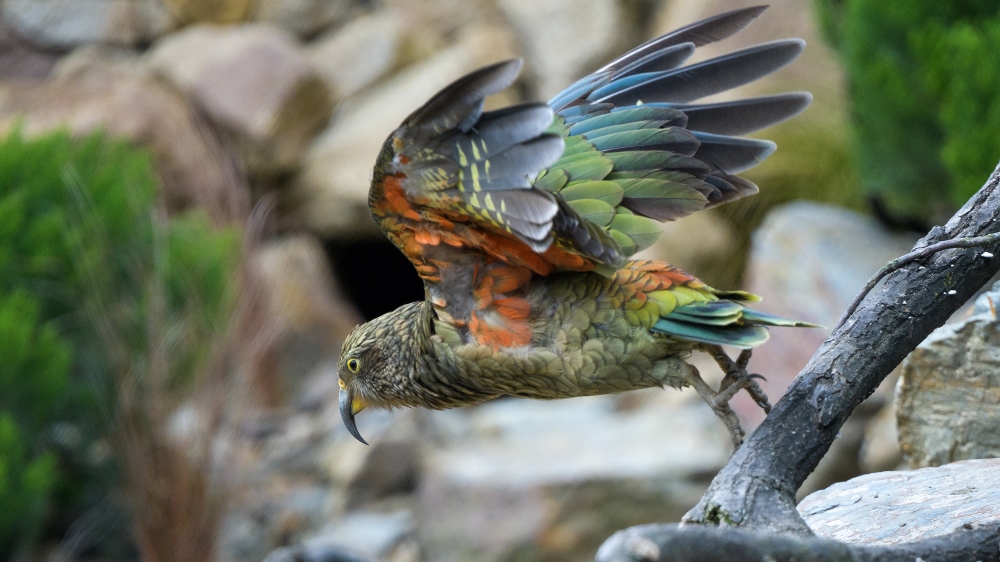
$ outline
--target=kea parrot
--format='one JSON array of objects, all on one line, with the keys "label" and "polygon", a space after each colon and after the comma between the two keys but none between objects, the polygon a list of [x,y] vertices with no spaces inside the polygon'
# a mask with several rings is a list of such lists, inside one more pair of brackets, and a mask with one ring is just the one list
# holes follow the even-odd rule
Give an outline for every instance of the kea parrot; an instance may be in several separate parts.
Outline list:
[{"label": "kea parrot", "polygon": [[[767,326],[811,326],[745,307],[759,298],[746,292],[717,290],[665,262],[628,258],[651,245],[661,233],[656,221],[670,221],[756,193],[758,186],[736,175],[757,164],[777,148],[771,141],[739,137],[790,118],[809,106],[810,93],[797,92],[724,102],[696,103],[699,99],[749,83],[791,62],[805,48],[802,39],[775,40],[685,67],[697,47],[730,37],[767,9],[762,6],[731,11],[687,26],[642,44],[567,88],[546,103],[527,103],[486,112],[483,99],[510,86],[520,74],[521,60],[495,63],[456,80],[411,114],[385,141],[373,169],[368,203],[374,220],[393,244],[412,262],[425,287],[425,300],[406,305],[355,328],[345,340],[338,364],[340,414],[349,432],[363,444],[354,416],[365,408],[420,407],[442,409],[475,404],[502,396],[553,399],[621,392],[652,387],[693,387],[726,425],[736,448],[744,434],[727,401],[744,388],[766,412],[771,406],[747,368],[751,348],[768,340]],[[686,360],[694,350],[711,354],[726,374],[716,392]],[[746,350],[734,361],[722,348],[725,344]]]}]

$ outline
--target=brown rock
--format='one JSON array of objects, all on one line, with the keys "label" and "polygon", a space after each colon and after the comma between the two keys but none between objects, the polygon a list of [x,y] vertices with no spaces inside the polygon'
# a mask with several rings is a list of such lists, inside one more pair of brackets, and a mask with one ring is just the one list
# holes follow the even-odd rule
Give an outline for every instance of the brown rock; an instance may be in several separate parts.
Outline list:
[{"label": "brown rock", "polygon": [[254,174],[271,177],[295,170],[306,145],[326,123],[332,110],[329,91],[310,65],[304,51],[287,32],[264,24],[230,28],[195,26],[158,42],[149,56],[150,65],[200,106],[211,119],[230,133],[249,170]]},{"label": "brown rock", "polygon": [[935,466],[958,460],[1000,457],[1000,376],[1000,324],[996,312],[1000,304],[1000,283],[977,300],[974,313],[968,320],[943,326],[935,331],[904,360],[898,391],[897,412],[900,446],[911,467]]},{"label": "brown rock", "polygon": [[162,0],[176,20],[181,24],[186,25],[196,23],[230,24],[247,21],[253,13],[258,0]]},{"label": "brown rock", "polygon": [[128,65],[103,67],[95,63],[90,72],[79,75],[71,72],[53,81],[12,83],[0,86],[0,132],[19,125],[27,135],[37,135],[60,128],[67,128],[75,134],[84,135],[100,129],[150,149],[163,184],[163,197],[171,210],[180,210],[196,205],[207,209],[216,221],[224,222],[245,215],[248,194],[227,163],[230,157],[205,126],[180,98],[150,78],[127,70]]},{"label": "brown rock", "polygon": [[296,392],[303,378],[313,373],[318,366],[336,356],[343,340],[361,319],[353,306],[341,296],[323,249],[316,240],[308,236],[302,235],[289,238],[265,241],[253,254],[252,261],[263,283],[268,305],[267,317],[271,328],[268,332],[268,342],[259,342],[263,348],[261,357],[255,366],[257,385],[264,393],[266,405],[274,406],[284,403],[287,396]]},{"label": "brown rock", "polygon": [[133,46],[151,41],[171,28],[173,24],[169,14],[158,0],[6,0],[0,6],[3,22],[21,36],[39,45],[51,48],[64,49],[86,44],[95,43],[124,46]]}]

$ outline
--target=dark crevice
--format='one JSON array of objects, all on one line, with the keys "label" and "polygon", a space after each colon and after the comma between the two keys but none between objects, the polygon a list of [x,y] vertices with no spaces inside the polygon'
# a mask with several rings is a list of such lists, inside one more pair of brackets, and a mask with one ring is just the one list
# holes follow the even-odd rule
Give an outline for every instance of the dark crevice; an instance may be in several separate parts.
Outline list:
[{"label": "dark crevice", "polygon": [[388,240],[369,238],[354,240],[329,240],[324,243],[324,248],[330,260],[337,280],[346,297],[352,301],[365,319],[372,319],[408,303],[424,299],[423,286],[412,265]]}]

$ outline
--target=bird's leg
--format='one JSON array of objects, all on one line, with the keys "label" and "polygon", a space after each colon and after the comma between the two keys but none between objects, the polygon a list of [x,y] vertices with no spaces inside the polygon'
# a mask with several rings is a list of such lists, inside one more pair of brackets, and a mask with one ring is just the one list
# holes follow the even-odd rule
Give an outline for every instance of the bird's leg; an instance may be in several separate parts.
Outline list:
[{"label": "bird's leg", "polygon": [[719,400],[721,392],[715,392],[701,377],[697,369],[688,364],[690,370],[689,383],[726,426],[730,434],[734,451],[741,445],[745,434],[736,415],[730,407],[728,401],[731,397]]},{"label": "bird's leg", "polygon": [[761,375],[748,373],[747,368],[752,353],[752,349],[744,349],[734,362],[720,346],[706,346],[705,350],[713,357],[725,374],[716,397],[726,402],[730,400],[741,390],[746,390],[754,400],[757,405],[763,409],[766,414],[770,412],[771,405],[767,396],[758,384],[755,379],[764,379]]}]

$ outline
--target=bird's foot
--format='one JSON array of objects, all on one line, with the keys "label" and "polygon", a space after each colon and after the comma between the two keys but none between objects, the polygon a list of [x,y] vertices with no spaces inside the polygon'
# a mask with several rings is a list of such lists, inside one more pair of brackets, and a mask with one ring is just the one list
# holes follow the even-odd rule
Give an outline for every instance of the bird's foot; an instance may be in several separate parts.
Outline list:
[{"label": "bird's foot", "polygon": [[741,390],[746,390],[758,406],[764,410],[765,414],[770,414],[771,405],[766,394],[756,381],[757,379],[765,380],[762,375],[749,373],[747,367],[752,353],[752,349],[744,349],[734,362],[720,347],[711,352],[712,356],[726,374],[721,383],[719,392],[717,393],[718,399],[728,402]]},{"label": "bird's foot", "polygon": [[734,452],[742,444],[745,433],[741,427],[739,419],[730,407],[728,401],[732,394],[727,399],[722,396],[723,391],[716,392],[702,379],[696,369],[691,366],[692,376],[689,382],[702,399],[707,403],[719,419],[723,422],[730,434],[732,445]]},{"label": "bird's foot", "polygon": [[706,346],[705,351],[709,353],[726,374],[721,383],[718,391],[714,391],[700,376],[695,370],[690,382],[698,394],[711,408],[729,430],[734,452],[742,443],[745,435],[738,418],[729,405],[729,401],[741,390],[746,390],[757,404],[768,414],[772,408],[767,396],[757,382],[757,378],[763,380],[761,375],[748,373],[747,367],[752,353],[750,349],[743,350],[734,362],[719,346]]}]

